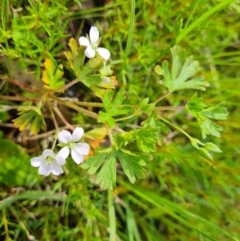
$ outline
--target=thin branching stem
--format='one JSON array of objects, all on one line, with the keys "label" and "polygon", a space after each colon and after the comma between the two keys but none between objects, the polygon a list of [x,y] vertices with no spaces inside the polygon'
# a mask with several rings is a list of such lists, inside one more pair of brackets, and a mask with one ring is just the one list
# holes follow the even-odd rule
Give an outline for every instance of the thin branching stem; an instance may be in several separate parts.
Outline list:
[{"label": "thin branching stem", "polygon": [[180,111],[185,109],[185,106],[162,106],[160,107],[155,107],[154,110],[157,111],[171,110],[174,111]]},{"label": "thin branching stem", "polygon": [[75,84],[79,82],[79,80],[77,79],[75,79],[65,85],[61,87],[54,91],[61,92],[65,92],[63,91],[69,88]]},{"label": "thin branching stem", "polygon": [[48,96],[53,99],[57,101],[59,103],[64,105],[81,113],[87,116],[91,117],[95,119],[98,119],[98,114],[95,113],[91,111],[85,109],[76,105],[71,102],[68,102],[61,99],[53,95],[49,94]]},{"label": "thin branching stem", "polygon": [[7,81],[8,82],[18,86],[21,88],[25,89],[31,92],[40,93],[38,94],[43,94],[43,91],[40,90],[32,86],[26,84],[22,82],[8,77],[1,75],[0,74],[0,78]]},{"label": "thin branching stem", "polygon": [[52,108],[49,103],[50,102],[47,102],[48,104],[51,115],[51,117],[53,121],[55,127],[58,131],[58,124],[56,120],[55,116],[52,110]]},{"label": "thin branching stem", "polygon": [[68,129],[74,130],[74,127],[70,124],[68,122],[57,107],[55,106],[54,105],[53,109],[55,112],[66,126],[67,126]]},{"label": "thin branching stem", "polygon": [[176,129],[186,136],[191,140],[192,138],[190,135],[181,128],[167,120],[167,119],[164,118],[159,115],[156,117],[166,123],[172,127]]},{"label": "thin branching stem", "polygon": [[37,98],[22,97],[20,96],[8,96],[0,95],[0,99],[2,100],[17,101],[21,102],[23,101],[38,102],[41,100]]},{"label": "thin branching stem", "polygon": [[158,98],[154,103],[157,104],[159,102],[171,93],[172,92],[168,91],[167,92]]}]

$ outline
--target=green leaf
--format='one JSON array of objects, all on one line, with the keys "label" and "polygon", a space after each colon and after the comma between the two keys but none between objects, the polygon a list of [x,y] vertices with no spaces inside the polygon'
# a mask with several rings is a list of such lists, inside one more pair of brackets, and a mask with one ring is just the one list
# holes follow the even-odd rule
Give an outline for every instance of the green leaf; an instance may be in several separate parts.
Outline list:
[{"label": "green leaf", "polygon": [[110,126],[109,127],[113,128],[115,125],[115,121],[112,117],[111,113],[106,113],[101,111],[100,110],[99,115],[98,121],[102,123],[106,123]]},{"label": "green leaf", "polygon": [[158,128],[154,128],[152,127],[150,128],[143,128],[136,131],[134,131],[133,138],[135,139],[140,150],[147,153],[151,152],[155,152],[156,150],[156,141],[158,137]]},{"label": "green leaf", "polygon": [[144,156],[140,153],[136,153],[138,154],[122,149],[116,151],[116,155],[121,164],[122,167],[124,172],[127,176],[132,184],[133,183],[134,183],[137,177],[138,178],[143,178],[144,176],[145,169],[142,167],[146,164],[144,159],[143,161],[143,157],[145,157],[147,159],[149,159],[149,157]]},{"label": "green leaf", "polygon": [[217,145],[213,144],[215,143],[208,142],[207,144],[206,142],[204,146],[207,150],[220,153],[222,152]]},{"label": "green leaf", "polygon": [[198,61],[194,61],[192,56],[191,56],[187,58],[185,56],[185,51],[181,50],[178,46],[174,46],[171,50],[172,56],[172,64],[171,71],[170,73],[168,61],[163,61],[162,66],[156,66],[155,68],[155,72],[159,75],[160,75],[164,77],[163,82],[162,84],[166,86],[169,90],[171,92],[182,89],[188,89],[190,88],[194,89],[205,90],[206,83],[203,81],[203,77],[196,77],[194,78],[193,76],[200,71],[199,65]]},{"label": "green leaf", "polygon": [[111,190],[115,188],[116,184],[116,159],[114,155],[115,154],[110,154],[106,160],[105,161],[99,173],[97,174],[96,181],[97,184],[100,184],[101,189],[106,189],[110,188]]},{"label": "green leaf", "polygon": [[195,93],[188,102],[186,106],[186,108],[189,112],[193,114],[196,113],[202,112],[207,105],[202,102],[202,98],[199,98],[197,94],[198,93]]},{"label": "green leaf", "polygon": [[151,156],[141,153],[135,152],[131,152],[127,150],[123,149],[108,149],[107,152],[101,152],[97,153],[93,156],[87,159],[81,166],[84,169],[88,169],[88,174],[96,174],[96,183],[100,185],[101,189],[114,189],[116,185],[116,166],[117,160],[119,160],[124,172],[132,183],[135,182],[136,178],[140,178],[144,177],[145,170],[143,166],[146,166],[146,161],[150,160]]},{"label": "green leaf", "polygon": [[107,156],[107,154],[105,153],[96,153],[94,156],[90,157],[83,163],[82,163],[81,167],[84,169],[89,169],[88,172],[90,174],[95,174],[98,169],[100,166],[105,160]]},{"label": "green leaf", "polygon": [[219,104],[215,106],[209,107],[205,104],[202,102],[202,98],[199,98],[196,93],[195,93],[188,102],[186,106],[186,110],[190,113],[196,118],[201,129],[203,138],[205,138],[209,135],[220,137],[220,133],[222,130],[221,126],[218,125],[208,118],[219,120],[223,120],[227,118],[228,113],[223,103]]},{"label": "green leaf", "polygon": [[149,97],[145,98],[144,98],[140,104],[139,106],[140,112],[141,115],[141,111],[142,112],[147,114],[152,113],[153,109],[154,109],[155,105],[154,103],[148,104],[149,100]]},{"label": "green leaf", "polygon": [[144,128],[128,132],[119,133],[115,135],[114,134],[114,139],[115,143],[119,149],[121,146],[125,146],[130,143],[136,143],[140,151],[148,153],[157,151],[156,150],[156,142],[158,141],[159,135],[159,128],[151,127],[147,128]]},{"label": "green leaf", "polygon": [[144,121],[142,123],[144,128],[150,127],[154,127],[159,128],[159,131],[164,134],[166,134],[170,133],[170,130],[168,126],[167,126],[162,122],[158,120],[155,113],[153,114],[148,118]]},{"label": "green leaf", "polygon": [[[4,42],[11,38],[11,31],[7,30],[7,31],[2,28],[0,28],[0,37],[1,35],[0,43],[3,42]],[[12,30],[13,32],[13,29]]]},{"label": "green leaf", "polygon": [[203,115],[209,118],[219,120],[226,120],[228,115],[228,112],[226,108],[225,107],[224,103],[221,103],[215,106],[209,107],[205,109],[202,112]]},{"label": "green leaf", "polygon": [[222,127],[216,124],[209,119],[205,119],[204,121],[199,121],[200,126],[202,130],[202,135],[204,139],[208,136],[206,135],[211,135],[216,137],[220,137],[220,132],[222,131]]},{"label": "green leaf", "polygon": [[90,174],[94,174],[96,173],[99,168],[100,170],[96,177],[96,183],[100,185],[101,189],[108,189],[108,188],[112,189],[115,187],[116,183],[116,160],[115,155],[113,150],[111,153],[98,153],[91,157],[86,160],[81,166],[84,169],[89,169],[88,172]]},{"label": "green leaf", "polygon": [[110,90],[109,89],[103,97],[103,104],[105,111],[100,111],[98,121],[102,123],[107,123],[111,128],[114,127],[115,123],[115,121],[113,117],[117,116],[124,115],[132,108],[130,107],[121,105],[125,99],[125,96],[123,91],[118,92],[118,93],[114,99],[113,96],[113,91]]},{"label": "green leaf", "polygon": [[192,145],[200,151],[204,153],[205,155],[211,159],[212,159],[212,157],[209,151],[215,152],[219,153],[222,152],[219,148],[218,146],[211,142],[203,143],[199,140],[195,138],[191,138],[190,140]]}]

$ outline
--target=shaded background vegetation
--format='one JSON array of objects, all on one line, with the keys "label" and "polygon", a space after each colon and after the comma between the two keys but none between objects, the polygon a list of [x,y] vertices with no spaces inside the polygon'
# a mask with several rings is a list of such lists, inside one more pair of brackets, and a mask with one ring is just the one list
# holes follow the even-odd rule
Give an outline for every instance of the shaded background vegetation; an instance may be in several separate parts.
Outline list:
[{"label": "shaded background vegetation", "polygon": [[[240,60],[240,1],[213,1],[209,0],[189,1],[170,1],[126,0],[93,2],[89,1],[44,1],[30,0],[14,1],[2,0],[0,7],[1,16],[0,31],[0,78],[2,79],[0,88],[0,127],[2,131],[0,139],[0,210],[1,214],[0,229],[0,240],[109,240],[109,233],[113,232],[111,223],[116,219],[117,227],[117,240],[141,241],[178,240],[233,240],[226,232],[240,240],[240,217],[239,188],[240,170],[239,166],[240,140],[239,124],[240,114],[239,66]],[[111,51],[111,63],[119,84],[118,88],[125,88],[132,104],[138,105],[140,99],[148,96],[152,102],[167,90],[158,83],[160,78],[154,73],[153,67],[166,59],[170,59],[170,48],[175,44],[179,45],[200,62],[201,73],[209,83],[207,91],[198,93],[207,104],[225,103],[230,114],[228,120],[217,122],[224,128],[220,139],[208,139],[218,144],[223,153],[213,155],[213,160],[208,161],[191,146],[186,138],[173,129],[163,136],[162,145],[154,155],[154,159],[147,164],[146,178],[130,184],[119,168],[116,188],[113,192],[113,201],[107,191],[102,191],[94,183],[94,177],[71,163],[69,167],[69,173],[59,178],[53,177],[44,178],[37,176],[37,171],[30,166],[30,155],[36,155],[52,141],[50,136],[37,138],[26,131],[20,132],[12,126],[12,119],[16,118],[15,108],[8,107],[23,104],[14,97],[34,98],[33,94],[3,80],[3,75],[40,88],[40,79],[44,58],[53,56],[59,62],[64,63],[64,77],[68,82],[74,78],[63,53],[68,48],[67,44],[70,37],[77,39],[89,32],[90,25],[97,25],[102,35],[101,44]],[[192,135],[201,138],[201,132],[194,118],[181,111],[161,111],[163,116],[182,127]],[[195,92],[185,90],[174,94],[161,102],[161,106],[183,106]],[[83,101],[96,101],[92,92],[79,83],[66,92],[65,96],[71,98],[76,97]],[[62,110],[71,123],[81,125],[88,130],[96,127],[97,123],[79,114]],[[139,126],[144,119],[137,119],[125,123],[129,129]],[[46,109],[45,117],[49,132],[54,128],[49,113]]]}]

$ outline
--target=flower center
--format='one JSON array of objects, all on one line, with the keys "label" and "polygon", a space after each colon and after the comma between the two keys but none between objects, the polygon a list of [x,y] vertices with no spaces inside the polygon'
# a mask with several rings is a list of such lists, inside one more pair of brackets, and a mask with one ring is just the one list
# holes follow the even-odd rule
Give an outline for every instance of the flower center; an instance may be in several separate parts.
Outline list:
[{"label": "flower center", "polygon": [[55,163],[55,159],[53,157],[49,156],[46,158],[46,162],[49,164],[53,163],[54,161]]},{"label": "flower center", "polygon": [[69,149],[73,148],[74,147],[76,143],[74,142],[69,142],[68,145]]},{"label": "flower center", "polygon": [[91,45],[92,49],[96,50],[98,46],[98,45],[97,41],[96,43],[92,43]]}]

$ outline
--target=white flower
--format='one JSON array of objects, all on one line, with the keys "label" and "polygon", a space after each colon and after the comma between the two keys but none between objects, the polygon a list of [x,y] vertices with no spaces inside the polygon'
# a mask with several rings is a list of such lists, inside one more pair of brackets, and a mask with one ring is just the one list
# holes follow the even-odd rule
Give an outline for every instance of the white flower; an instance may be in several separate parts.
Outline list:
[{"label": "white flower", "polygon": [[99,31],[97,27],[93,26],[92,26],[90,30],[90,35],[89,33],[90,41],[85,37],[80,37],[79,40],[79,44],[87,47],[84,53],[88,58],[92,58],[95,56],[95,52],[99,52],[98,53],[104,60],[108,60],[110,57],[110,51],[105,48],[98,47],[99,41]]},{"label": "white flower", "polygon": [[47,149],[43,151],[42,156],[32,158],[31,161],[31,165],[34,167],[39,167],[38,173],[42,175],[47,176],[51,174],[58,175],[63,173],[63,170],[61,166],[65,164],[65,160],[61,155],[60,157],[59,152],[56,156],[53,151],[49,149]]},{"label": "white flower", "polygon": [[65,146],[59,151],[59,155],[63,157],[65,160],[69,155],[71,151],[71,156],[74,161],[78,164],[82,163],[84,160],[84,156],[82,155],[88,155],[90,150],[90,146],[86,143],[75,143],[77,142],[82,138],[84,134],[84,130],[82,128],[78,127],[76,128],[75,128],[72,134],[69,131],[65,130],[60,131],[60,132],[58,135],[58,139],[60,143],[60,146]]}]

